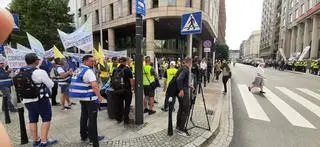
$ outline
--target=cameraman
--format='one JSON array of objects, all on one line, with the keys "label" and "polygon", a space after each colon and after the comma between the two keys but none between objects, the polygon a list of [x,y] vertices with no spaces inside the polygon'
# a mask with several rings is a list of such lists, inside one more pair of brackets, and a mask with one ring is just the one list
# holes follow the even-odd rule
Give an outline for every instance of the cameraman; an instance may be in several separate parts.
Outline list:
[{"label": "cameraman", "polygon": [[186,124],[189,114],[190,110],[190,106],[189,87],[189,70],[192,66],[192,59],[189,57],[188,57],[184,59],[184,64],[180,70],[181,70],[178,75],[176,80],[179,93],[178,96],[179,105],[179,109],[177,115],[177,125],[176,123],[177,132],[179,135],[186,136],[190,136],[186,129]]}]

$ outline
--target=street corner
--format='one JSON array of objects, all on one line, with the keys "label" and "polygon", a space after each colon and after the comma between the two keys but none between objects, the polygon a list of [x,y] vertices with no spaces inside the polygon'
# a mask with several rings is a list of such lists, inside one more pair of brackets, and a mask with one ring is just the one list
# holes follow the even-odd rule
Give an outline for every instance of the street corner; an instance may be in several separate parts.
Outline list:
[{"label": "street corner", "polygon": [[[227,85],[229,92],[226,94],[220,94],[219,100],[217,106],[213,120],[211,126],[211,131],[208,131],[204,133],[201,137],[206,138],[206,140],[199,146],[206,146],[211,147],[209,146],[227,147],[231,143],[233,136],[233,110],[231,101],[232,97],[231,84],[231,80]],[[219,84],[217,84],[221,87],[223,85]],[[221,90],[223,88],[220,88],[220,92]]]}]

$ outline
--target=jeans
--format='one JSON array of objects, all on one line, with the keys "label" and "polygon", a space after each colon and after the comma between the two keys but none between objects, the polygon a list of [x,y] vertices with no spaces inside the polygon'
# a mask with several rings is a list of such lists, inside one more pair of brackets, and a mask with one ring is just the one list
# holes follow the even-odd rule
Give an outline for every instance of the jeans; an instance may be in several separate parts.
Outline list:
[{"label": "jeans", "polygon": [[228,81],[229,77],[230,76],[224,76],[223,75],[222,80],[224,87],[224,92],[227,92],[227,85],[226,85]]},{"label": "jeans", "polygon": [[182,131],[186,131],[186,124],[188,117],[189,119],[190,107],[190,100],[189,95],[186,91],[184,94],[184,97],[178,97],[179,105],[179,107],[177,115],[177,120],[176,125],[177,129]]},{"label": "jeans", "polygon": [[[7,102],[8,108],[9,110],[13,110],[14,109],[14,105],[12,103],[11,88],[9,87],[0,87],[0,91],[2,92],[3,96],[3,97],[7,97]],[[3,103],[4,104],[3,102],[2,106],[2,110],[5,110]]]},{"label": "jeans", "polygon": [[99,146],[98,140],[97,135],[98,137],[97,124],[97,116],[99,105],[97,102],[98,101],[80,101],[81,107],[80,127],[80,133],[81,139],[85,140],[85,139],[89,137],[89,139],[93,144],[93,146]]},{"label": "jeans", "polygon": [[122,92],[124,93],[119,93],[115,94],[114,98],[116,101],[116,105],[117,105],[115,109],[116,109],[116,120],[121,121],[122,121],[124,117],[124,121],[126,122],[129,122],[129,117],[130,107],[132,100],[132,93],[126,92]]}]

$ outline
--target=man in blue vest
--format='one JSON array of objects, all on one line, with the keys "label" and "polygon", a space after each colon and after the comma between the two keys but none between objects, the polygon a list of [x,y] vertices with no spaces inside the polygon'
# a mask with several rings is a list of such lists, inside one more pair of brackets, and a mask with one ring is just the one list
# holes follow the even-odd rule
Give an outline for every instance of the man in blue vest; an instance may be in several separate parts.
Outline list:
[{"label": "man in blue vest", "polygon": [[99,88],[95,74],[92,69],[94,65],[95,61],[92,55],[85,55],[82,60],[83,64],[77,69],[72,78],[69,91],[69,96],[73,99],[80,100],[81,107],[80,128],[80,135],[82,141],[87,141],[89,137],[90,144],[91,142],[94,147],[98,147],[100,140],[104,139],[104,136],[98,136],[97,125],[97,116],[99,105],[103,98],[100,94]]},{"label": "man in blue vest", "polygon": [[[5,67],[4,60],[0,60],[0,90],[2,93],[3,97],[7,97],[7,105],[10,111],[13,112],[17,112],[17,111],[12,103],[11,99],[12,99],[11,95],[11,91],[12,81],[10,77],[9,78],[10,71],[5,70]],[[2,111],[6,110],[5,109],[3,103],[2,106]]]}]

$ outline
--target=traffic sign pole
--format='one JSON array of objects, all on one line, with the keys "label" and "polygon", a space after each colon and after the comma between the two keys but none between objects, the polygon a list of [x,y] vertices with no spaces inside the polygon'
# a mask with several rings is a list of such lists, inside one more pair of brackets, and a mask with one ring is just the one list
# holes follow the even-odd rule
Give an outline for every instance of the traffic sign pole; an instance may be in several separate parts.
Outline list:
[{"label": "traffic sign pole", "polygon": [[[192,46],[193,38],[193,34],[190,34],[189,37],[189,56],[192,60]],[[189,85],[193,85],[192,82],[192,73],[191,75],[192,71],[191,70],[192,68],[193,67],[189,68],[189,77],[188,81]],[[191,97],[191,92],[192,92],[190,88],[188,88],[189,90],[189,94]]]}]

